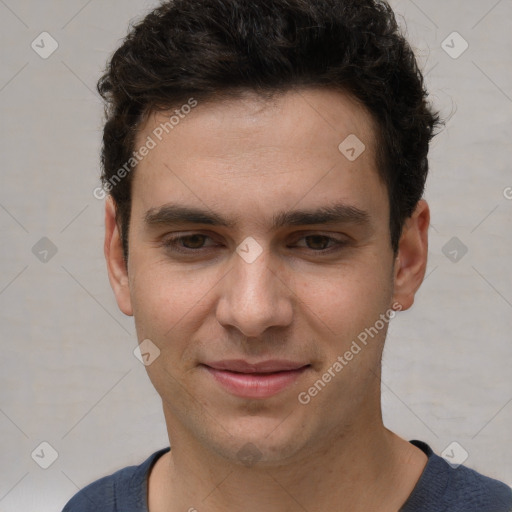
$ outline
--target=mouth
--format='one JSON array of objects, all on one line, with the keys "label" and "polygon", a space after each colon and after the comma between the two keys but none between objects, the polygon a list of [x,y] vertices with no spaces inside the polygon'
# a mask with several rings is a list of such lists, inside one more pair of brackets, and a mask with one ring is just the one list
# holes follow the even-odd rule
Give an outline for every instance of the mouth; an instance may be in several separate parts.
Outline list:
[{"label": "mouth", "polygon": [[312,365],[297,362],[280,360],[265,361],[257,363],[251,363],[241,360],[227,360],[223,361],[210,362],[202,365],[220,386],[229,393],[244,398],[262,399],[275,395],[292,385],[301,375],[309,369]]}]

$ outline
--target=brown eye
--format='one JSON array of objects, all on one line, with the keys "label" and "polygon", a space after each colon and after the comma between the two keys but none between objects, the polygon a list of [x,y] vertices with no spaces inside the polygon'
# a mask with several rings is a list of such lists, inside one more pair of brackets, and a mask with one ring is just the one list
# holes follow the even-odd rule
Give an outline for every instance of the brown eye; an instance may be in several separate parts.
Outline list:
[{"label": "brown eye", "polygon": [[332,239],[329,237],[321,235],[311,235],[303,238],[306,240],[308,240],[313,243],[308,244],[309,248],[316,250],[324,250],[326,249],[328,244]]},{"label": "brown eye", "polygon": [[189,253],[199,252],[213,246],[205,246],[204,244],[207,239],[212,239],[208,236],[200,233],[192,233],[194,234],[172,236],[163,242],[163,246],[174,252]]},{"label": "brown eye", "polygon": [[206,235],[194,234],[195,235],[191,235],[180,237],[179,239],[182,244],[187,248],[192,249],[197,249],[201,248],[204,243],[204,239],[207,238]]},{"label": "brown eye", "polygon": [[302,240],[306,240],[306,248],[314,252],[322,253],[321,252],[327,253],[333,250],[339,249],[346,245],[346,241],[325,235],[317,234],[313,234],[311,235],[307,235],[300,238],[296,241]]}]

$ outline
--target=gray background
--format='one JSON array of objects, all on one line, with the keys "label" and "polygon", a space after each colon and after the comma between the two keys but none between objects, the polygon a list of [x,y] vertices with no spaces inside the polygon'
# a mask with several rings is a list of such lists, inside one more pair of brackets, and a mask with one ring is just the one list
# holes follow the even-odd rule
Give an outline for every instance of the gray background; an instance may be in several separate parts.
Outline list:
[{"label": "gray background", "polygon": [[[125,34],[129,20],[141,15],[157,2],[129,0],[0,0],[0,56],[1,159],[0,220],[2,250],[0,264],[1,358],[0,393],[0,512],[57,511],[82,486],[125,465],[141,463],[151,452],[168,445],[160,400],[133,351],[137,342],[132,318],[125,317],[118,309],[108,282],[103,254],[103,202],[94,198],[92,192],[99,183],[99,154],[102,108],[94,86],[107,58]],[[384,360],[383,405],[386,426],[408,439],[425,439],[439,454],[455,440],[470,454],[465,464],[512,485],[511,443],[512,387],[510,375],[512,314],[512,199],[511,145],[512,81],[511,1],[400,0],[391,2],[417,52],[434,103],[450,121],[431,147],[431,170],[426,195],[433,212],[427,275],[412,310],[399,314],[390,328]],[[45,30],[60,44],[48,59],[41,58],[30,45]],[[42,469],[30,455],[45,440],[59,453],[49,469]],[[45,236],[57,247],[56,255],[40,253],[32,248]],[[451,36],[443,46],[443,41],[456,30],[470,45],[457,59],[462,41]],[[38,448],[38,462],[52,453]]]}]

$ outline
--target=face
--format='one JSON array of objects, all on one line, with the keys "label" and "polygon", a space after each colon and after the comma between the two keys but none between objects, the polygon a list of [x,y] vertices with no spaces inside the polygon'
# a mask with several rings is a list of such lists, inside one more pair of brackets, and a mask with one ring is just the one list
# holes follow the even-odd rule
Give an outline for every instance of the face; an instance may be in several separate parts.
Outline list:
[{"label": "face", "polygon": [[[235,462],[249,443],[254,444],[261,462],[276,463],[305,454],[334,433],[349,432],[380,418],[379,360],[392,309],[407,309],[424,273],[428,208],[406,227],[397,258],[390,246],[388,194],[376,171],[373,119],[356,103],[340,92],[309,89],[287,93],[267,103],[252,96],[198,105],[159,141],[153,134],[173,113],[153,114],[139,133],[137,148],[151,137],[158,143],[138,165],[133,178],[128,267],[124,269],[112,202],[107,203],[106,251],[110,279],[121,311],[134,316],[139,342],[149,339],[161,352],[146,370],[161,398],[170,435],[188,439]],[[338,146],[351,134],[366,146],[356,159],[360,146]]]}]

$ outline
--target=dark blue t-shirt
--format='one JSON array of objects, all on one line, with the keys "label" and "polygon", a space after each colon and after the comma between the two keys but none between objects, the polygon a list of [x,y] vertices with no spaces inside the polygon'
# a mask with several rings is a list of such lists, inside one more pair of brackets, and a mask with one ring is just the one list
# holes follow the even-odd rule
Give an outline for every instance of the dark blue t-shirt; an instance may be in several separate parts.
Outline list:
[{"label": "dark blue t-shirt", "polygon": [[[463,466],[453,468],[445,460],[434,453],[428,445],[420,441],[410,441],[428,456],[428,461],[420,478],[408,499],[399,512],[512,512],[512,489],[503,483],[480,474],[473,470]],[[154,453],[140,465],[127,467],[90,484],[80,491],[67,503],[62,512],[148,512],[147,501],[147,481],[150,469],[159,457],[169,451],[168,447]]]}]

